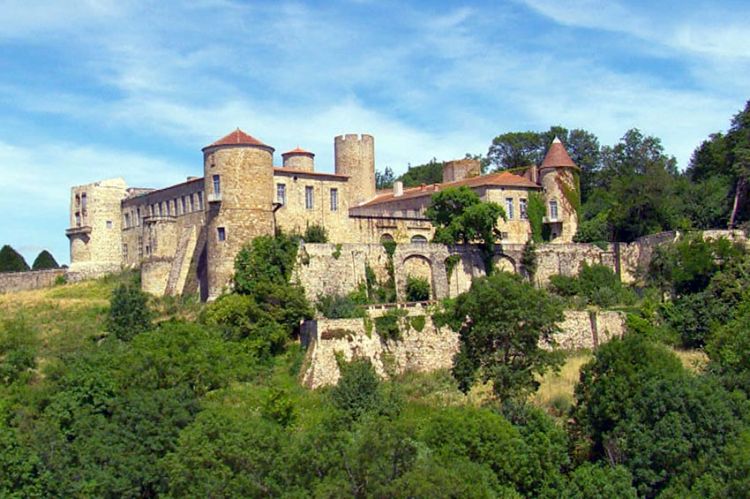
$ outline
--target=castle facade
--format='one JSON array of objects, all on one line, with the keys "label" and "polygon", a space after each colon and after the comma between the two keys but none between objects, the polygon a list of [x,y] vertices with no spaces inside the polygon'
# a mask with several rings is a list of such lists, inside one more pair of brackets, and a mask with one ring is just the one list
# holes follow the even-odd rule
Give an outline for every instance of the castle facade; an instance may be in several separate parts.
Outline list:
[{"label": "castle facade", "polygon": [[125,267],[141,267],[143,290],[160,296],[199,293],[202,299],[213,299],[230,286],[235,256],[243,246],[257,236],[273,234],[277,230],[302,233],[313,223],[326,228],[331,243],[378,243],[389,238],[399,243],[427,243],[435,230],[425,215],[433,194],[447,187],[467,185],[486,201],[493,201],[504,207],[508,220],[498,220],[503,243],[524,244],[532,234],[527,213],[530,192],[540,192],[545,200],[546,214],[543,222],[552,242],[571,243],[577,227],[575,196],[578,169],[559,140],[553,141],[542,164],[515,173],[505,172],[481,175],[479,161],[468,159],[445,162],[442,183],[405,189],[399,181],[389,191],[375,191],[375,143],[371,135],[346,134],[334,138],[335,160],[334,173],[315,172],[314,154],[299,148],[281,154],[282,166],[274,166],[274,148],[238,129],[203,149],[203,177],[189,177],[185,182],[162,189],[132,188],[120,177],[71,188],[70,228],[65,231],[70,241],[71,272],[93,275],[117,271]]}]

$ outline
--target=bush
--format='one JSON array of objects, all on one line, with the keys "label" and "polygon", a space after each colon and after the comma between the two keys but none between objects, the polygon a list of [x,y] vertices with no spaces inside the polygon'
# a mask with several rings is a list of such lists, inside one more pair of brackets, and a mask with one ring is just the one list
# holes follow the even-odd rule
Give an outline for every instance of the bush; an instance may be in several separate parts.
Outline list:
[{"label": "bush", "polygon": [[381,407],[383,402],[380,386],[380,379],[368,359],[355,359],[348,363],[341,363],[339,366],[341,374],[338,383],[330,392],[330,396],[333,406],[352,420],[356,420],[366,413]]},{"label": "bush", "polygon": [[331,319],[359,318],[365,316],[365,309],[363,305],[367,303],[366,294],[366,289],[360,289],[344,296],[335,294],[325,295],[319,297],[315,307],[323,317]]},{"label": "bush", "polygon": [[397,341],[402,338],[401,327],[402,329],[402,319],[407,316],[408,312],[406,310],[394,308],[389,310],[384,314],[374,320],[377,333],[378,333],[383,340],[390,340]]},{"label": "bush", "polygon": [[328,235],[326,229],[320,225],[316,224],[311,224],[313,225],[308,225],[303,236],[303,240],[307,243],[328,243]]},{"label": "bush", "polygon": [[612,269],[606,266],[598,264],[589,265],[585,261],[576,277],[560,275],[554,275],[550,277],[550,288],[556,294],[567,297],[579,296],[585,299],[586,303],[603,307],[608,307],[619,303],[624,304],[631,304],[637,299],[631,291],[623,287],[618,277]]},{"label": "bush", "polygon": [[148,306],[148,295],[140,290],[140,288],[132,284],[121,284],[114,289],[110,302],[110,308],[107,323],[108,330],[121,340],[128,341],[151,328],[152,313]]},{"label": "bush", "polygon": [[578,279],[575,277],[558,274],[550,276],[549,281],[551,287],[551,291],[558,295],[568,297],[577,295],[581,293],[580,285]]},{"label": "bush", "polygon": [[406,289],[406,300],[410,302],[426,301],[430,299],[430,285],[427,279],[422,277],[415,277],[411,275],[407,276]]}]

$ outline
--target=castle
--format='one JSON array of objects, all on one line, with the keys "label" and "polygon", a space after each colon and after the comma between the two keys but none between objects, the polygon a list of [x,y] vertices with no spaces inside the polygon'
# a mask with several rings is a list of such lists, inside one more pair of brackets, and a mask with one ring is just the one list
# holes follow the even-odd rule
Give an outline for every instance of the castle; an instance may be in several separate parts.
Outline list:
[{"label": "castle", "polygon": [[390,191],[376,191],[374,138],[369,135],[346,134],[334,138],[335,160],[334,173],[315,172],[314,154],[299,148],[282,153],[282,166],[274,166],[274,148],[238,129],[203,149],[203,177],[188,177],[188,181],[162,189],[131,188],[120,177],[71,188],[70,227],[65,232],[70,241],[71,272],[93,276],[130,267],[140,267],[143,289],[155,295],[197,293],[205,300],[219,296],[231,283],[234,259],[241,247],[257,236],[274,234],[275,230],[303,233],[307,226],[315,224],[325,228],[332,243],[377,243],[388,239],[401,243],[428,243],[435,229],[425,215],[433,194],[447,187],[468,186],[485,201],[494,201],[503,207],[508,219],[498,221],[502,242],[515,245],[526,243],[532,233],[527,213],[530,193],[542,193],[547,212],[543,221],[553,243],[570,243],[577,229],[576,195],[578,169],[558,139],[552,143],[540,167],[531,166],[516,173],[506,172],[481,175],[479,161],[470,159],[445,162],[442,183],[406,189],[397,181]]}]

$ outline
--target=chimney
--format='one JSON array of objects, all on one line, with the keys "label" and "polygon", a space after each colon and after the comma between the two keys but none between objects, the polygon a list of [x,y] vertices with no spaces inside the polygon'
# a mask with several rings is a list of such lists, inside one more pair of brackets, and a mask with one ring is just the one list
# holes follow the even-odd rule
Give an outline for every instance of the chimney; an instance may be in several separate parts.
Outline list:
[{"label": "chimney", "polygon": [[403,195],[403,182],[401,181],[395,181],[393,185],[393,196],[395,197],[399,197]]}]

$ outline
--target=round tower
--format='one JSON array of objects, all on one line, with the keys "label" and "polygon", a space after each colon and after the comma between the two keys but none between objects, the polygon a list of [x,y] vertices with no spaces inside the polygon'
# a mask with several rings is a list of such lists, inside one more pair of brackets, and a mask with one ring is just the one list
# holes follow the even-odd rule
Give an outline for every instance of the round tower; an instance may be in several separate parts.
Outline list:
[{"label": "round tower", "polygon": [[559,138],[555,137],[539,169],[539,181],[543,189],[546,207],[546,215],[543,222],[548,226],[552,241],[563,243],[568,243],[572,242],[577,230],[578,218],[578,212],[580,208],[580,196],[579,167],[573,162]]},{"label": "round tower", "polygon": [[282,154],[283,167],[291,169],[310,172],[314,172],[314,158],[315,154],[297,147],[293,150],[286,152]]},{"label": "round tower", "polygon": [[207,273],[208,299],[216,298],[230,284],[234,271],[234,259],[243,245],[262,235],[273,235],[274,229],[272,205],[273,201],[273,148],[238,129],[227,136],[204,148],[204,184],[206,221]]},{"label": "round tower", "polygon": [[352,207],[375,197],[375,165],[374,142],[373,136],[365,134],[348,134],[335,137],[335,173],[351,177],[348,183],[348,195]]}]

